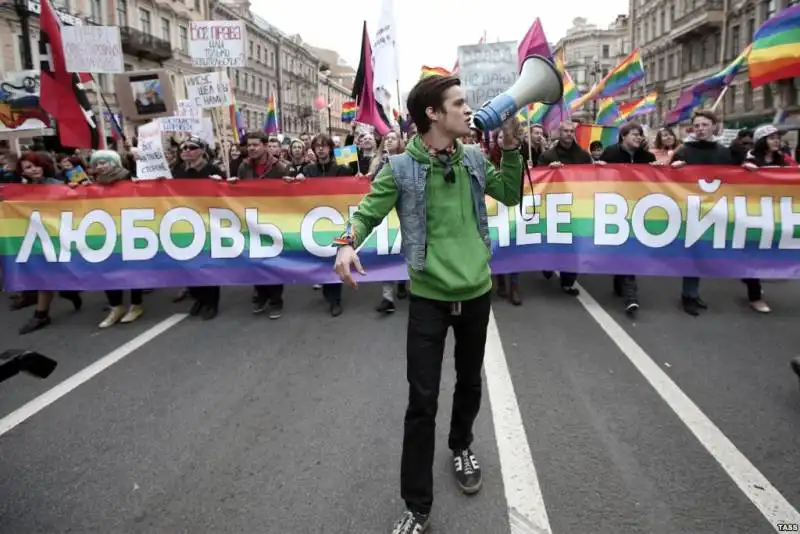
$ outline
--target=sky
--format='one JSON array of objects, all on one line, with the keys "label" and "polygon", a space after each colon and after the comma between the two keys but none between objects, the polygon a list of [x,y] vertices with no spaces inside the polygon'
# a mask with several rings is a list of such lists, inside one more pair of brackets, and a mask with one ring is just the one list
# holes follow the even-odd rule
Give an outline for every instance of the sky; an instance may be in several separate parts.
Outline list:
[{"label": "sky", "polygon": [[[422,65],[452,68],[457,58],[457,46],[476,44],[486,30],[488,42],[505,41],[520,41],[537,16],[541,19],[548,40],[554,44],[565,35],[575,17],[585,17],[589,22],[604,28],[611,24],[619,14],[627,14],[629,0],[539,0],[524,2],[513,0],[396,0],[395,5],[401,93],[408,91],[418,79]],[[354,68],[358,67],[362,25],[365,19],[372,42],[377,28],[382,0],[315,0],[311,2],[299,0],[256,0],[251,3],[253,11],[287,34],[299,34],[305,42],[318,47],[336,50]]]}]

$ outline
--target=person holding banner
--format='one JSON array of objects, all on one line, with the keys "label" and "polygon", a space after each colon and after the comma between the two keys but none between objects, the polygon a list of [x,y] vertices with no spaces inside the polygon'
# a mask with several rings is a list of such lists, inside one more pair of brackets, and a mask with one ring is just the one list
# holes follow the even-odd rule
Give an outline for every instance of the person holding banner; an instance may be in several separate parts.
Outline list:
[{"label": "person holding banner", "polygon": [[436,76],[421,79],[409,94],[407,108],[420,133],[410,141],[404,153],[391,157],[372,182],[370,192],[363,198],[342,235],[333,243],[339,247],[334,268],[344,282],[356,287],[350,267],[364,274],[356,249],[393,209],[397,209],[401,227],[402,247],[411,280],[411,292],[406,349],[409,402],[405,417],[401,471],[401,495],[408,507],[394,527],[394,534],[421,533],[428,529],[433,498],[433,468],[435,445],[435,425],[445,344],[449,328],[453,328],[456,341],[455,350],[456,382],[448,445],[452,452],[453,473],[463,493],[476,494],[482,487],[481,470],[472,447],[472,426],[480,408],[482,384],[481,376],[491,304],[492,277],[490,267],[491,248],[485,194],[507,205],[518,205],[521,199],[522,160],[518,147],[516,116],[504,123],[503,156],[497,170],[476,146],[464,145],[457,139],[470,133],[470,111],[459,78]]},{"label": "person holding banner", "polygon": [[[178,179],[210,179],[221,180],[223,171],[211,163],[206,158],[207,145],[201,137],[191,136],[180,145],[180,162],[171,169],[172,177]],[[220,297],[220,286],[206,286],[189,288],[189,293],[196,300],[189,312],[191,316],[201,316],[203,320],[210,320],[216,317],[218,313]]]},{"label": "person holding banner", "polygon": [[[680,168],[687,165],[732,165],[732,155],[728,148],[714,140],[715,134],[719,120],[713,112],[701,110],[695,112],[692,118],[692,133],[687,138],[684,143],[672,156],[670,165],[674,168]],[[681,299],[683,310],[691,316],[698,316],[700,310],[707,310],[707,304],[700,297],[699,291],[700,279],[696,277],[683,277]]]}]

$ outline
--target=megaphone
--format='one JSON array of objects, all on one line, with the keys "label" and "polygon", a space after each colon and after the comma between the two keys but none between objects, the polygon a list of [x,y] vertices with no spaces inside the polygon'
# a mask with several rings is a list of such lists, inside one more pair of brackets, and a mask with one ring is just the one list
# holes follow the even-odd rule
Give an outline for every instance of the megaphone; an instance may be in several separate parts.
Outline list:
[{"label": "megaphone", "polygon": [[509,89],[497,96],[476,112],[473,117],[475,127],[485,132],[499,128],[505,120],[514,115],[522,108],[534,102],[540,102],[548,105],[557,103],[563,97],[563,86],[562,77],[552,62],[543,56],[531,55],[526,58],[522,66],[519,78]]}]

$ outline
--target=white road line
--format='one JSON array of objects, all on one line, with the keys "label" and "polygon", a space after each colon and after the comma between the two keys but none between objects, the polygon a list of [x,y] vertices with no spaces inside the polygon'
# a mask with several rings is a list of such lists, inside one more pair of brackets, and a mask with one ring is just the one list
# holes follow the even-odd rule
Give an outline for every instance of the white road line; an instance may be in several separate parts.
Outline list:
[{"label": "white road line", "polygon": [[587,311],[695,436],[769,522],[777,532],[779,523],[789,523],[800,524],[800,514],[767,479],[735,446],[722,432],[691,400],[647,354],[623,328],[614,320],[584,288],[580,287],[581,292],[578,299]]},{"label": "white road line", "polygon": [[511,529],[511,534],[552,534],[537,475],[502,344],[494,315],[492,310],[489,318],[484,363],[487,385],[491,408]]},{"label": "white road line", "polygon": [[175,314],[162,321],[60,383],[8,415],[0,419],[0,437],[34,415],[125,357],[174,326],[187,317],[187,314]]}]

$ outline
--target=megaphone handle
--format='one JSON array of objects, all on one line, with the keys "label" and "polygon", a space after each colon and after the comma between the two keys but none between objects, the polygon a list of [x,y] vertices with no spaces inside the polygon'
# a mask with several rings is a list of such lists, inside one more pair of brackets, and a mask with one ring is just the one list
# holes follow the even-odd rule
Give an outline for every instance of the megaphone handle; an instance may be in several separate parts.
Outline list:
[{"label": "megaphone handle", "polygon": [[490,137],[490,133],[489,131],[485,131],[483,132],[484,136],[484,142],[487,148],[490,146],[490,141],[491,141]]}]

